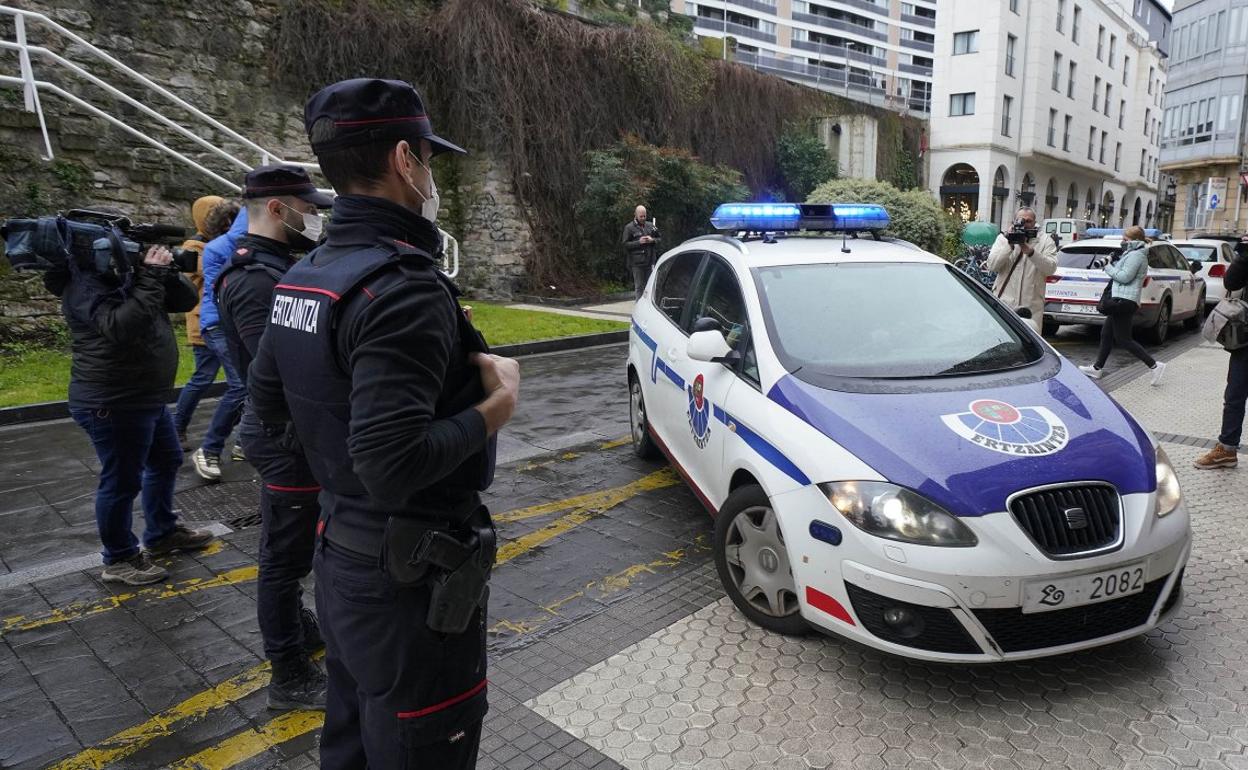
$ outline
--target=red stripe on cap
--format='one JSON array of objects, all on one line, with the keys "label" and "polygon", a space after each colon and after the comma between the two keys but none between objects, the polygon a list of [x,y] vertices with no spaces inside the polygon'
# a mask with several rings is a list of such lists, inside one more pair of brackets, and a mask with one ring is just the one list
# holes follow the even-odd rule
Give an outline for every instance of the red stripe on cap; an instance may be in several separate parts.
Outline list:
[{"label": "red stripe on cap", "polygon": [[329,290],[315,287],[307,287],[285,284],[279,284],[274,288],[315,293],[322,294],[330,297],[335,300],[339,300],[342,298],[338,294]]},{"label": "red stripe on cap", "polygon": [[487,687],[488,680],[484,679],[468,691],[428,707],[414,711],[396,713],[398,719],[410,719],[417,718],[444,710],[471,698]]},{"label": "red stripe on cap", "polygon": [[416,116],[412,116],[385,118],[367,119],[360,120],[338,121],[333,122],[335,126],[348,126],[371,125],[391,123],[412,122],[427,120],[427,115],[420,115]]},{"label": "red stripe on cap", "polygon": [[812,606],[852,626],[856,624],[843,605],[834,598],[808,585],[806,591],[806,601]]}]

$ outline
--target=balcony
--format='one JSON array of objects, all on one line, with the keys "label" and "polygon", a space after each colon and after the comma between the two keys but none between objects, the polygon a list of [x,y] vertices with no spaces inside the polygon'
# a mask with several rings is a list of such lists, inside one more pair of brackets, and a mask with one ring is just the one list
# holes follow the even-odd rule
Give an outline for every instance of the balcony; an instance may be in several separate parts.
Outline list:
[{"label": "balcony", "polygon": [[931,17],[911,15],[907,14],[901,14],[900,19],[901,21],[931,28],[935,28],[935,19]]},{"label": "balcony", "polygon": [[792,20],[859,35],[886,42],[888,38],[887,33],[868,28],[848,22],[816,14],[792,12]]},{"label": "balcony", "polygon": [[765,2],[765,0],[731,0],[734,6],[749,8],[765,13],[775,15],[777,11],[775,2]]},{"label": "balcony", "polygon": [[831,56],[864,63],[880,67],[887,67],[885,58],[868,55],[842,46],[804,41],[795,40],[790,44],[793,48],[817,53],[824,56]]},{"label": "balcony", "polygon": [[721,35],[725,33],[736,38],[776,44],[776,34],[767,33],[759,29],[731,22],[725,24],[722,20],[708,17],[699,16],[696,20],[696,27],[708,33]]},{"label": "balcony", "polygon": [[909,63],[899,63],[898,70],[905,73],[923,75],[921,76],[933,77],[933,68],[924,66],[916,65]]},{"label": "balcony", "polygon": [[[818,86],[826,90],[843,91],[847,88],[851,95],[874,104],[885,105],[890,99],[886,89],[875,85],[861,75],[849,74],[849,82],[846,84],[847,71],[812,65],[805,62],[779,59],[769,55],[744,52],[737,52],[733,57],[734,61],[745,66]],[[917,112],[926,112],[929,106],[923,99],[898,97],[898,102]]]},{"label": "balcony", "polygon": [[918,50],[930,53],[934,51],[934,45],[935,44],[916,40],[902,39],[899,42],[900,46],[907,48]]},{"label": "balcony", "polygon": [[838,5],[851,7],[877,14],[886,19],[890,17],[890,9],[886,5],[881,5],[873,3],[868,0],[839,0]]}]

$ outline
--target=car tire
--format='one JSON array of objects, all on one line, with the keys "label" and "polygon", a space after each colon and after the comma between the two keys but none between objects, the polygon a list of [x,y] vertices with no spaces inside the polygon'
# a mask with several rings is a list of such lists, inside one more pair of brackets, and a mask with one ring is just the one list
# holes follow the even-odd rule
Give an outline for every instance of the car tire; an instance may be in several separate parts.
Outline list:
[{"label": "car tire", "polygon": [[1047,318],[1043,320],[1041,330],[1042,336],[1047,337],[1052,337],[1057,335],[1062,325]]},{"label": "car tire", "polygon": [[650,460],[661,458],[662,453],[650,432],[644,398],[639,379],[635,373],[630,373],[629,379],[630,401],[630,428],[633,453],[640,458]]},{"label": "car tire", "polygon": [[1156,323],[1148,330],[1146,337],[1147,341],[1155,345],[1163,345],[1168,337],[1171,320],[1171,300],[1167,297],[1162,303]]},{"label": "car tire", "polygon": [[1200,329],[1204,319],[1206,306],[1206,293],[1202,292],[1193,315],[1184,321],[1184,328],[1189,331],[1197,331]]},{"label": "car tire", "polygon": [[802,635],[810,629],[801,615],[798,597],[790,563],[774,510],[766,493],[759,485],[747,485],[739,488],[730,494],[716,516],[713,554],[721,582],[735,605],[749,620],[770,631],[786,635]]}]

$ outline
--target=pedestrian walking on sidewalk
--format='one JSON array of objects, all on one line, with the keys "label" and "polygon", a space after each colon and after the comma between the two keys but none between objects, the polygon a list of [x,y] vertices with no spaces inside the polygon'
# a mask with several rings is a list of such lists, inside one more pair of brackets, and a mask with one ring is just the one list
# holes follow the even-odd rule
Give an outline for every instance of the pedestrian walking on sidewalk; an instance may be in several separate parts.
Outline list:
[{"label": "pedestrian walking on sidewalk", "polygon": [[1101,332],[1099,354],[1093,366],[1080,366],[1081,371],[1094,379],[1100,379],[1111,352],[1115,346],[1126,349],[1149,367],[1152,372],[1151,385],[1160,385],[1166,365],[1155,360],[1133,337],[1133,317],[1138,310],[1141,291],[1149,269],[1147,251],[1150,240],[1146,238],[1143,228],[1132,226],[1123,231],[1123,253],[1104,268],[1110,279],[1110,295]]},{"label": "pedestrian walking on sidewalk", "polygon": [[[1231,468],[1236,467],[1245,416],[1245,407],[1248,402],[1248,346],[1231,351],[1225,392],[1221,431],[1217,446],[1195,461],[1195,466],[1200,469]],[[1236,257],[1225,273],[1223,282],[1226,292],[1243,290],[1248,284],[1248,236],[1243,236],[1236,247]]]},{"label": "pedestrian walking on sidewalk", "polygon": [[639,204],[635,210],[634,219],[627,224],[623,233],[622,242],[626,252],[634,284],[635,299],[640,299],[644,290],[657,256],[657,247],[661,240],[656,225],[648,220],[647,209]]}]

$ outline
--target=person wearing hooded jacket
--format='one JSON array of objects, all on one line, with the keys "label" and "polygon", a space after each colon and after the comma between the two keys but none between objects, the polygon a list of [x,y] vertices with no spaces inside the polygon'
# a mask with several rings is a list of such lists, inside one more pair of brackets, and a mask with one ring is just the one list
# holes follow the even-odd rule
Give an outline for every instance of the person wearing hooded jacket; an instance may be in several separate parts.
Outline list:
[{"label": "person wearing hooded jacket", "polygon": [[238,241],[248,230],[247,210],[243,208],[227,232],[206,244],[203,254],[203,285],[200,307],[200,321],[201,333],[206,344],[220,360],[225,371],[227,387],[215,410],[200,447],[192,453],[192,462],[199,476],[209,482],[216,482],[221,480],[220,458],[230,434],[241,417],[247,387],[242,374],[236,370],[229,355],[226,335],[220,324],[220,316],[215,299],[214,286],[218,275],[230,261]]},{"label": "person wearing hooded jacket", "polygon": [[[185,314],[186,335],[194,360],[194,371],[181,390],[174,412],[175,427],[183,450],[190,451],[187,431],[197,406],[209,386],[213,384],[222,365],[214,352],[206,345],[200,331],[200,308],[198,304]],[[223,234],[238,212],[238,204],[217,196],[205,196],[196,200],[192,206],[192,216],[196,230],[195,235],[183,243],[181,248],[196,255],[197,264],[196,271],[187,275],[199,295],[203,291],[203,253],[206,243]]]}]

